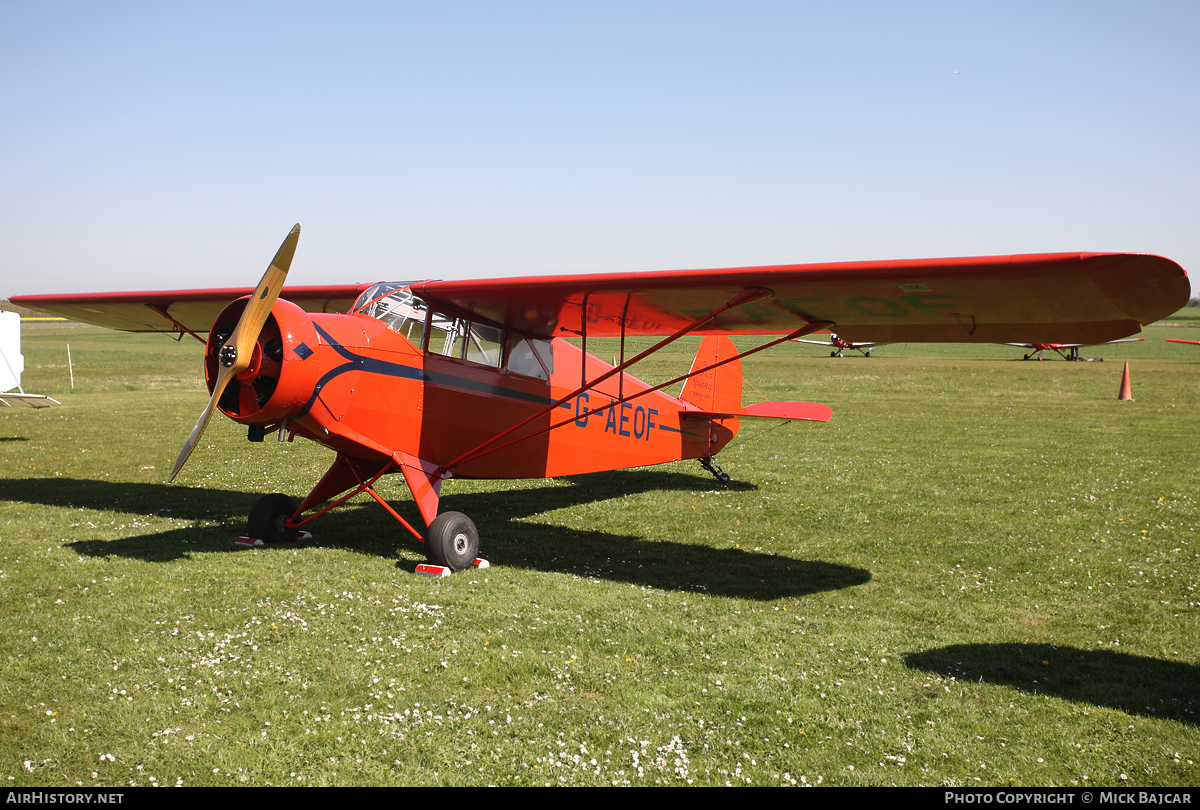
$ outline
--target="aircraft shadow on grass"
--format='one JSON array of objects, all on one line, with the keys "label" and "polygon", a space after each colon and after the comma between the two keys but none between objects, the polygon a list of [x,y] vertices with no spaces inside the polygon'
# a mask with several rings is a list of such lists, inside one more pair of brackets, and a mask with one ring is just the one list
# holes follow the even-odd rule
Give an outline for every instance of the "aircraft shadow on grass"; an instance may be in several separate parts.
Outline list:
[{"label": "aircraft shadow on grass", "polygon": [[[474,493],[446,493],[442,508],[467,513],[482,527],[485,555],[494,565],[568,574],[577,577],[627,582],[667,590],[678,590],[766,601],[861,585],[871,580],[870,571],[826,562],[673,541],[663,541],[522,520],[535,515],[651,491],[754,490],[746,483],[717,484],[709,479],[674,472],[641,470],[608,472],[562,479],[570,484],[549,483],[533,488]],[[245,517],[259,494],[152,484],[56,478],[0,481],[0,500],[188,521],[187,527],[111,540],[82,540],[65,544],[81,555],[99,557],[118,556],[161,562],[207,553],[232,552],[231,539],[245,531]],[[417,549],[416,541],[369,501],[349,503],[323,516],[313,527],[314,539],[264,548],[266,552],[308,547],[338,548],[395,560],[397,548]],[[419,527],[410,501],[397,502],[398,510]],[[96,519],[83,512],[79,524]],[[415,563],[400,561],[400,567],[410,570]]]},{"label": "aircraft shadow on grass", "polygon": [[954,645],[907,655],[904,660],[908,667],[954,677],[961,681],[984,681],[1025,691],[1119,710],[1130,714],[1200,725],[1196,702],[1200,693],[1200,666],[1104,650],[1086,650],[1042,644],[1007,643]]}]

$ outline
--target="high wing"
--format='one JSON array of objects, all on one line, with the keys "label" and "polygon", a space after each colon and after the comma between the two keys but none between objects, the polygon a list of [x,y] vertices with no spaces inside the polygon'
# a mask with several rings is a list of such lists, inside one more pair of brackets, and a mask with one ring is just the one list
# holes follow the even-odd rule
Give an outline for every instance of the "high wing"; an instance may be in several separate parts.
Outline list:
[{"label": "high wing", "polygon": [[[724,311],[691,332],[695,334],[786,334],[811,321],[835,325],[839,336],[854,343],[939,342],[1003,343],[1013,341],[1102,343],[1127,336],[1184,306],[1191,290],[1184,270],[1172,260],[1145,254],[1072,253],[667,271],[416,282],[411,290],[438,308],[537,337],[671,335],[752,290],[762,296]],[[61,314],[80,321],[130,331],[173,331],[179,326],[205,333],[226,303],[251,292],[250,287],[214,290],[13,297],[13,303]],[[285,288],[282,297],[310,311],[345,312],[367,284]]]},{"label": "high wing", "polygon": [[778,334],[791,332],[805,321],[832,321],[840,337],[855,342],[941,342],[1076,341],[1100,343],[1130,335],[1183,306],[1191,292],[1185,271],[1172,260],[1145,254],[1075,253],[780,266],[639,273],[574,275],[459,281],[433,281],[414,284],[412,292],[451,311],[537,336],[669,335],[714,311],[748,289],[762,288],[771,295],[723,312],[695,333]]},{"label": "high wing", "polygon": [[[9,300],[24,306],[61,315],[72,320],[129,332],[176,332],[181,327],[190,332],[206,333],[222,310],[232,301],[252,293],[254,287],[172,291],[16,296]],[[309,312],[345,313],[368,284],[349,285],[296,286],[285,289],[283,297]]]}]

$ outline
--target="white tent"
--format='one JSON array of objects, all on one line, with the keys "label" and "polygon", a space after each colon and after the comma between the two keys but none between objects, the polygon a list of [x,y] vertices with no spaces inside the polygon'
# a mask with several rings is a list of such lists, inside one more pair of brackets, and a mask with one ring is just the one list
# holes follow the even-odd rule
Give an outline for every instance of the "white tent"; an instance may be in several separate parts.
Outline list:
[{"label": "white tent", "polygon": [[[55,400],[43,395],[26,394],[21,387],[21,376],[24,370],[24,359],[20,349],[20,317],[17,313],[5,311],[0,313],[0,404],[10,406],[9,400],[16,400],[32,407],[39,408],[60,404]],[[8,393],[15,388],[16,392]]]}]

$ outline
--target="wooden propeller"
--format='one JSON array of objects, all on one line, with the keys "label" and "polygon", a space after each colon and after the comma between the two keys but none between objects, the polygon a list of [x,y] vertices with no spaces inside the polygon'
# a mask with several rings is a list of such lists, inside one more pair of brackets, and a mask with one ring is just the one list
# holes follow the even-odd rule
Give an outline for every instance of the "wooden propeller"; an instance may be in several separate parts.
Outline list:
[{"label": "wooden propeller", "polygon": [[233,332],[218,351],[218,376],[209,402],[183,446],[168,480],[172,482],[186,462],[202,435],[230,380],[245,370],[252,360],[254,347],[278,297],[294,256],[301,226],[296,224],[281,245],[254,291]]}]

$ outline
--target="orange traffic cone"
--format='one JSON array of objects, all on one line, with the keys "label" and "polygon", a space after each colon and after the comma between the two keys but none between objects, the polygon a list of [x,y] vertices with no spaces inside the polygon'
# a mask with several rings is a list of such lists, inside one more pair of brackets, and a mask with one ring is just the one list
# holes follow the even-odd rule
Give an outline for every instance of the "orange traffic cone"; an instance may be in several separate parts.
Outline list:
[{"label": "orange traffic cone", "polygon": [[1129,367],[1128,361],[1124,366],[1124,370],[1118,396],[1118,401],[1133,401],[1130,378]]}]

